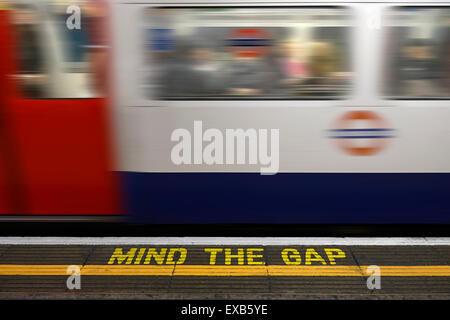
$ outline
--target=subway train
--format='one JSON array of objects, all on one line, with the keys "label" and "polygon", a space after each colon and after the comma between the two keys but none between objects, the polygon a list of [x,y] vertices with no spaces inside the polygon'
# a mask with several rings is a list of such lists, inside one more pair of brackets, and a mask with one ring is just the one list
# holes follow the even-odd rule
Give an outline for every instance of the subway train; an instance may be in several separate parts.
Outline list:
[{"label": "subway train", "polygon": [[113,218],[149,224],[331,224],[450,223],[450,7],[448,1],[314,1],[287,0],[280,3],[263,0],[234,1],[137,0],[85,1],[0,1],[0,218]]}]

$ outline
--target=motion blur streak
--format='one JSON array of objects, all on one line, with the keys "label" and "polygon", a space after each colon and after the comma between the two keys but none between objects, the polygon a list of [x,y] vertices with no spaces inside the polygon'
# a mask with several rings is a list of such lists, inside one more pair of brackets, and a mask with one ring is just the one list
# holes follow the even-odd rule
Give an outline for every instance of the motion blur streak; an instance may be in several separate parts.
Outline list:
[{"label": "motion blur streak", "polygon": [[344,94],[349,88],[351,73],[349,61],[349,37],[353,21],[349,10],[342,8],[261,8],[257,10],[250,8],[217,8],[165,9],[157,8],[147,10],[147,32],[146,55],[151,63],[158,65],[159,69],[149,80],[149,91],[162,99],[177,98],[194,98],[198,99],[227,98],[251,99],[260,98],[297,99],[322,95],[334,96]]},{"label": "motion blur streak", "polygon": [[[450,223],[450,197],[450,24],[450,9],[447,2],[440,0],[431,3],[383,1],[305,1],[268,2],[223,0],[218,3],[198,4],[172,0],[25,0],[3,1],[0,6],[0,213],[12,215],[75,215],[98,216],[119,215],[138,222],[159,223]],[[270,128],[279,130],[279,175],[259,177],[260,166],[251,162],[174,164],[170,159],[172,144],[169,136],[178,128],[190,128],[195,121],[203,121],[206,130],[238,128],[260,130]],[[198,150],[203,150],[208,141],[199,136]],[[244,142],[242,155],[247,156],[250,143]]]},{"label": "motion blur streak", "polygon": [[71,215],[111,215],[119,213],[116,179],[112,172],[113,163],[108,120],[109,91],[108,87],[109,41],[106,1],[77,1],[82,8],[81,28],[70,30],[65,23],[70,16],[66,11],[72,1],[14,1],[3,5],[1,12],[1,81],[5,84],[1,93],[2,104],[1,111],[1,160],[6,164],[0,168],[5,201],[1,212],[6,214]]},{"label": "motion blur streak", "polygon": [[388,80],[385,89],[387,95],[400,98],[450,97],[450,8],[402,8],[390,10],[387,19],[386,31],[389,39],[389,52],[387,66]]}]

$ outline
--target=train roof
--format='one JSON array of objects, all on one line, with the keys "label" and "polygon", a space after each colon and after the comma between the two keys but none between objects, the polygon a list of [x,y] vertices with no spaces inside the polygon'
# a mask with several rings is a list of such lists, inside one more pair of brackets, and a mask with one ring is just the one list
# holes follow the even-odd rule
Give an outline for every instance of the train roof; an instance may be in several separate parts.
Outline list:
[{"label": "train roof", "polygon": [[296,5],[321,5],[340,4],[363,3],[392,3],[406,5],[420,5],[427,6],[439,4],[449,4],[448,0],[435,0],[431,1],[421,0],[348,0],[344,1],[340,0],[318,0],[314,1],[308,0],[284,0],[282,1],[264,0],[195,0],[110,0],[111,2],[118,3],[143,4],[150,4],[193,5],[197,5],[201,4],[208,5],[216,5],[233,4],[237,5],[248,4],[273,4],[279,6],[283,6],[291,4]]}]

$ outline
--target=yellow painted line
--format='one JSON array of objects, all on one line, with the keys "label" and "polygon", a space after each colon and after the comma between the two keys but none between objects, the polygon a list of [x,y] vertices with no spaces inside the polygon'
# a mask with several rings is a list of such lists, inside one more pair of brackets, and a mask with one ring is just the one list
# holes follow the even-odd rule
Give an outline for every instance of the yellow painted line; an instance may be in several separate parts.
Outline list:
[{"label": "yellow painted line", "polygon": [[268,266],[269,276],[363,276],[363,272],[361,268],[355,265],[337,266],[292,266],[276,265]]},{"label": "yellow painted line", "polygon": [[220,266],[212,265],[214,266],[206,265],[180,265],[176,266],[174,275],[177,276],[268,276],[268,271],[266,266]]},{"label": "yellow painted line", "polygon": [[[367,276],[366,271],[367,266],[348,265],[344,266],[307,266],[303,265],[299,266],[276,265],[264,266],[230,266],[208,265],[88,265],[84,266],[80,266],[81,275],[125,276],[221,276],[225,277],[238,276],[329,276],[337,277],[342,276]],[[379,266],[381,271],[381,276],[415,277],[422,276],[445,276],[450,277],[450,266],[444,266]],[[0,265],[0,275],[18,275],[22,276],[31,275],[64,275],[71,274],[67,272],[68,265]]]},{"label": "yellow painted line", "polygon": [[0,275],[67,275],[67,271],[68,265],[0,265]]},{"label": "yellow painted line", "polygon": [[[381,271],[381,276],[450,276],[450,266],[379,266]],[[364,268],[365,271],[365,267],[361,267]]]},{"label": "yellow painted line", "polygon": [[169,276],[173,275],[174,265],[148,265],[144,266],[138,265],[88,265],[81,268],[81,275],[111,275],[144,276]]}]

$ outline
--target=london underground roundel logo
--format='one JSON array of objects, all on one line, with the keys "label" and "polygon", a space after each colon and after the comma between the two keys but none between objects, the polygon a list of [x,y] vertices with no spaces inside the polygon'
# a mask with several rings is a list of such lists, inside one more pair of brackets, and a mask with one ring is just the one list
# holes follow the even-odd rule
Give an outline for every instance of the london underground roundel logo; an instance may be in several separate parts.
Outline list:
[{"label": "london underground roundel logo", "polygon": [[368,156],[376,154],[385,148],[389,141],[394,137],[395,129],[391,128],[388,122],[378,114],[372,111],[350,111],[343,114],[335,123],[333,129],[329,130],[330,138],[335,139],[340,149],[351,155],[360,156]]},{"label": "london underground roundel logo", "polygon": [[270,45],[270,39],[269,34],[265,31],[261,29],[255,28],[241,28],[235,29],[227,35],[227,46],[235,56],[244,57],[260,57],[266,53]]}]

